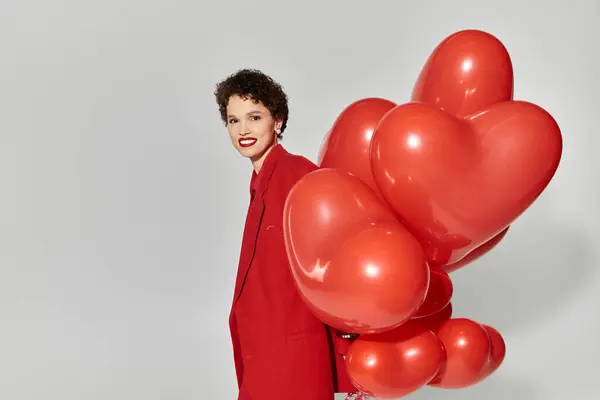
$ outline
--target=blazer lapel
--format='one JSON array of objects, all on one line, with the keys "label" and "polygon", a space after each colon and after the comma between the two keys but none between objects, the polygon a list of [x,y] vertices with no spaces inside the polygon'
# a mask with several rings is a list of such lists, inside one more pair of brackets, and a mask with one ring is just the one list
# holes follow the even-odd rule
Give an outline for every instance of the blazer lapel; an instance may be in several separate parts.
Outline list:
[{"label": "blazer lapel", "polygon": [[240,295],[256,250],[256,243],[265,209],[262,193],[257,192],[248,211],[245,228],[244,229],[241,253],[235,287],[233,303],[236,302]]},{"label": "blazer lapel", "polygon": [[257,176],[255,192],[248,211],[243,235],[241,252],[235,286],[233,304],[237,301],[242,291],[249,270],[255,255],[257,241],[260,228],[265,211],[265,207],[263,195],[274,172],[279,158],[288,153],[281,145],[277,145],[271,151],[265,160],[261,171]]}]

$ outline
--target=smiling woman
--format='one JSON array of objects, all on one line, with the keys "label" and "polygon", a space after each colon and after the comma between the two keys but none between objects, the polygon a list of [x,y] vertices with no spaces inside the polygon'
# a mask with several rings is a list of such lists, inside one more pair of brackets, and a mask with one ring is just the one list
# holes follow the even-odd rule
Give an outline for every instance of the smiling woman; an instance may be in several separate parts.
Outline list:
[{"label": "smiling woman", "polygon": [[215,95],[221,116],[235,149],[252,162],[253,170],[250,185],[250,202],[243,237],[232,306],[229,320],[239,391],[238,400],[245,399],[278,400],[284,398],[291,400],[332,400],[336,391],[349,391],[353,388],[347,377],[342,353],[348,344],[312,313],[297,291],[287,256],[283,235],[283,212],[286,198],[296,182],[309,173],[317,169],[316,165],[304,157],[287,152],[279,143],[286,126],[288,115],[287,97],[281,86],[260,71],[247,69],[239,71],[217,84]]},{"label": "smiling woman", "polygon": [[234,147],[245,157],[250,159],[256,173],[258,173],[264,159],[272,148],[278,144],[287,125],[288,113],[288,98],[282,87],[268,76],[257,70],[243,69],[228,77],[218,84],[215,94],[221,117],[226,126]]},{"label": "smiling woman", "polygon": [[277,134],[280,134],[282,122],[281,119],[275,120],[271,113],[262,103],[257,101],[250,97],[243,97],[239,95],[234,95],[230,97],[227,107],[227,122],[228,132],[231,138],[233,144],[241,154],[251,160],[255,171],[258,173],[264,159],[268,153],[277,143],[278,139]]}]

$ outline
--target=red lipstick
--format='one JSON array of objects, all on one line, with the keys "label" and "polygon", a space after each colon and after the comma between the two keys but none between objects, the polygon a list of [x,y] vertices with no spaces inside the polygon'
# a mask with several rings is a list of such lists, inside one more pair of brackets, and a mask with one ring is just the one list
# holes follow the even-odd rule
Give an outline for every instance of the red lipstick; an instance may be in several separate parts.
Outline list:
[{"label": "red lipstick", "polygon": [[257,141],[257,139],[255,138],[249,137],[239,138],[238,142],[240,146],[245,148],[253,146]]}]

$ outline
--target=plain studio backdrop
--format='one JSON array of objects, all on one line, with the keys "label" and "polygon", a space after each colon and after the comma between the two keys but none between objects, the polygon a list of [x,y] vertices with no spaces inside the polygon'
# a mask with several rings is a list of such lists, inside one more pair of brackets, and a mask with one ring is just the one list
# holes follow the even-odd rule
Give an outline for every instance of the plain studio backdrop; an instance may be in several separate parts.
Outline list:
[{"label": "plain studio backdrop", "polygon": [[500,371],[471,389],[452,391],[426,388],[409,397],[413,399],[592,399],[598,391],[600,265],[598,199],[600,195],[599,118],[598,2],[594,1],[307,1],[164,1],[118,0],[86,1],[2,0],[0,7],[0,379],[0,398],[8,400],[158,400],[235,399],[237,391],[227,322],[249,192],[250,164],[233,150],[212,97],[215,83],[241,67],[260,68],[282,83],[290,96],[291,116],[283,145],[315,161],[322,139],[339,113],[350,103],[364,97],[383,97],[399,103],[407,101],[420,68],[437,43],[453,32],[468,28],[483,29],[502,40],[512,56],[515,72],[515,97],[542,105],[558,120],[564,134],[564,155],[558,173],[543,195],[515,224],[503,242],[489,255],[454,274],[456,314],[495,326],[507,340],[507,357]]}]

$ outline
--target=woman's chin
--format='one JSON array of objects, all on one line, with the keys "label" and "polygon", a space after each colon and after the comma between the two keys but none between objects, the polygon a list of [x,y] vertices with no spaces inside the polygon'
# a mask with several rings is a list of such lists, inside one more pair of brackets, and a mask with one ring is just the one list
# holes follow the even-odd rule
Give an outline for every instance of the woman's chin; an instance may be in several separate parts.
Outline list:
[{"label": "woman's chin", "polygon": [[249,147],[244,147],[238,146],[238,150],[242,156],[251,160],[251,161],[255,161],[261,158],[269,148],[274,146],[269,146],[262,143],[258,142],[253,145]]},{"label": "woman's chin", "polygon": [[256,143],[254,146],[245,148],[243,147],[238,147],[238,151],[242,156],[251,160],[258,158],[261,152]]}]

